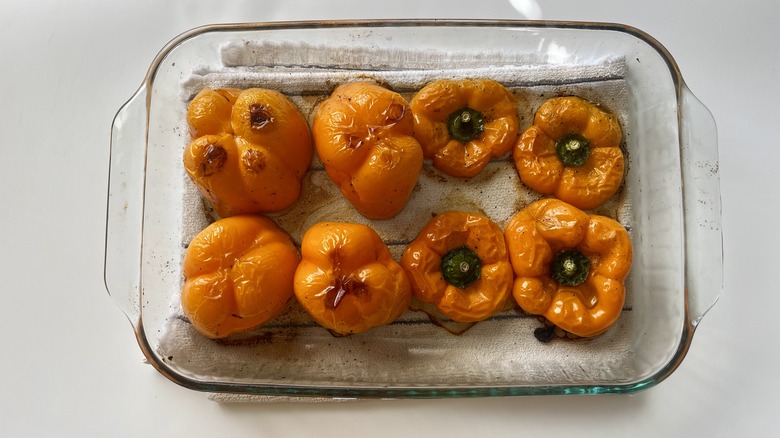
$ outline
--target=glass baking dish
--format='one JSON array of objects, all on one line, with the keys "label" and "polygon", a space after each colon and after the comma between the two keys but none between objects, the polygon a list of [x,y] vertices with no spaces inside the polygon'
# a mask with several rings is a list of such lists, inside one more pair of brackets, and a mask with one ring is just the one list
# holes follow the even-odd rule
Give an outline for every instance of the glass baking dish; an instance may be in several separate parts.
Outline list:
[{"label": "glass baking dish", "polygon": [[[203,26],[182,34],[167,45],[154,60],[141,87],[117,113],[112,127],[104,282],[110,294],[129,318],[147,361],[169,379],[188,388],[217,394],[340,398],[419,398],[590,393],[629,393],[653,386],[672,373],[685,357],[698,322],[717,299],[722,287],[722,248],[716,126],[711,114],[686,87],[675,61],[661,44],[640,30],[617,24],[559,22],[410,20],[406,21],[292,22]],[[550,343],[538,342],[532,331],[542,323],[535,317],[510,309],[467,329],[433,324],[423,312],[409,310],[394,324],[338,339],[309,320],[294,301],[283,315],[257,331],[216,342],[197,335],[180,311],[181,261],[188,241],[214,217],[184,173],[180,156],[189,139],[186,120],[186,104],[201,87],[273,87],[288,95],[311,121],[313,108],[338,84],[356,80],[377,81],[409,97],[426,81],[442,77],[491,77],[505,84],[517,97],[522,130],[529,125],[536,107],[547,97],[574,93],[599,103],[617,114],[624,128],[623,148],[629,160],[624,185],[614,199],[596,211],[619,220],[630,232],[634,246],[634,263],[628,279],[626,304],[616,326],[594,339],[557,339]],[[297,241],[308,226],[323,219],[362,222],[374,227],[397,255],[433,213],[454,209],[483,212],[504,227],[510,215],[539,196],[521,185],[508,157],[494,160],[480,176],[467,180],[446,177],[427,163],[406,210],[389,221],[367,221],[345,203],[315,157],[300,199],[290,211],[273,216]]]}]

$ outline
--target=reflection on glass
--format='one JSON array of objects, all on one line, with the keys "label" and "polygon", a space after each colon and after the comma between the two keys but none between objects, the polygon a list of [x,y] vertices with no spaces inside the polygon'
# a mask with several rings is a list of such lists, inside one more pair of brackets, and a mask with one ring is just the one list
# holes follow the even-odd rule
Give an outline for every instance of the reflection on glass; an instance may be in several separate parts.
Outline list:
[{"label": "reflection on glass", "polygon": [[538,20],[542,19],[542,12],[540,6],[536,0],[509,0],[509,2],[524,18],[532,20]]}]

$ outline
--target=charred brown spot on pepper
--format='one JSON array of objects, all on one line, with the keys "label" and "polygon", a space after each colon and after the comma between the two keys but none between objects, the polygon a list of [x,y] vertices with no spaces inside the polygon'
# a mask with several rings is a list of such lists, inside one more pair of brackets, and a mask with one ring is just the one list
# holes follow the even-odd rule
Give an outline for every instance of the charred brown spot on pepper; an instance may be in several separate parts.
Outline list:
[{"label": "charred brown spot on pepper", "polygon": [[389,125],[395,124],[403,118],[406,112],[406,107],[398,103],[394,103],[389,106],[385,112],[386,122]]},{"label": "charred brown spot on pepper", "polygon": [[220,170],[224,165],[227,160],[227,151],[222,147],[215,144],[209,144],[206,148],[203,154],[203,158],[200,164],[200,171],[203,176],[209,176]]},{"label": "charred brown spot on pepper", "polygon": [[247,149],[242,156],[242,162],[247,171],[257,173],[263,170],[266,166],[266,158],[264,154],[260,151],[256,149]]},{"label": "charred brown spot on pepper", "polygon": [[252,104],[249,109],[250,121],[250,126],[252,130],[259,130],[261,129],[270,123],[273,122],[273,118],[267,106],[260,104]]}]

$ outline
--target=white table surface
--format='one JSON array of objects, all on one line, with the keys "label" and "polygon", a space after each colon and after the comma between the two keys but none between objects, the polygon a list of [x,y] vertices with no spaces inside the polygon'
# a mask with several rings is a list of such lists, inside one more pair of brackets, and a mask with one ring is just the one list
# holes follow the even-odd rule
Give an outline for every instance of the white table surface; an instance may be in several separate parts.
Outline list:
[{"label": "white table surface", "polygon": [[[778,281],[780,200],[777,180],[779,157],[780,6],[773,0],[749,2],[677,1],[474,1],[431,2],[403,0],[373,4],[367,1],[180,1],[140,0],[0,1],[0,199],[3,211],[0,233],[0,328],[0,436],[423,436],[628,436],[775,436],[780,406],[780,351],[775,333],[780,304]],[[607,21],[634,25],[658,39],[673,54],[690,88],[711,111],[718,122],[725,263],[723,296],[701,323],[686,358],[677,371],[655,388],[630,396],[574,396],[444,400],[370,401],[341,404],[221,404],[171,383],[143,361],[129,322],[107,294],[102,280],[110,125],[116,111],[140,84],[154,55],[177,34],[199,25],[222,22],[359,18],[484,18]]]}]

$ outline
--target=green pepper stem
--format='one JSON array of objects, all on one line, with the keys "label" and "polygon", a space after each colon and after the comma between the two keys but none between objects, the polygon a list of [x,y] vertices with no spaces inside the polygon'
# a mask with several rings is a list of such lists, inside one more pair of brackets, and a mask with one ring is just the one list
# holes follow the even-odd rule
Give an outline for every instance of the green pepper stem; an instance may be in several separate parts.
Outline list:
[{"label": "green pepper stem", "polygon": [[589,141],[581,135],[576,133],[571,133],[558,140],[556,144],[556,152],[559,158],[564,165],[574,167],[579,166],[585,163],[589,157],[590,153]]},{"label": "green pepper stem", "polygon": [[447,123],[448,131],[453,138],[460,142],[465,143],[474,139],[481,135],[484,130],[484,122],[482,114],[478,111],[468,107],[464,107],[455,111],[448,116]]},{"label": "green pepper stem", "polygon": [[551,272],[553,279],[561,285],[572,286],[577,286],[581,284],[586,280],[589,273],[590,264],[590,260],[579,251],[574,249],[562,251],[556,254],[551,265]]},{"label": "green pepper stem", "polygon": [[465,246],[461,246],[450,251],[442,257],[440,264],[442,275],[448,283],[459,288],[465,288],[479,279],[481,275],[481,266],[482,262],[478,255],[472,250]]}]

